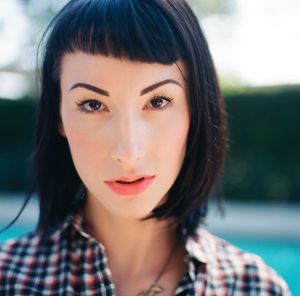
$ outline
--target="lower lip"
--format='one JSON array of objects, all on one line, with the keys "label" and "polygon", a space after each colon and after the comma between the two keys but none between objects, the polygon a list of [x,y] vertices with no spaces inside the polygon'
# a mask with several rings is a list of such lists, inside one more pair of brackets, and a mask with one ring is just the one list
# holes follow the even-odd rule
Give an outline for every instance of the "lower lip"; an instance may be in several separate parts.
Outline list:
[{"label": "lower lip", "polygon": [[153,181],[155,177],[154,175],[153,177],[145,178],[142,180],[134,183],[128,184],[123,184],[116,182],[105,182],[109,187],[111,189],[118,194],[123,196],[136,195],[141,193],[147,189]]}]

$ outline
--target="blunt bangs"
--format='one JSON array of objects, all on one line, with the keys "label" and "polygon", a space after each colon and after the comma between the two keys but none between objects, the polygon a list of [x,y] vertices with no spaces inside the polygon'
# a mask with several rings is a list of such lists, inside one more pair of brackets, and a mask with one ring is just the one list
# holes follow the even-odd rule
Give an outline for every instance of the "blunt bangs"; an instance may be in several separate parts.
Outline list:
[{"label": "blunt bangs", "polygon": [[48,29],[50,35],[47,41],[49,53],[55,55],[55,78],[59,79],[59,64],[63,54],[79,51],[89,54],[99,54],[127,60],[154,63],[171,64],[180,59],[185,59],[183,42],[181,42],[174,26],[167,18],[161,9],[157,7],[156,1],[134,0],[125,1],[119,0],[111,0],[113,1],[101,0],[88,1],[82,0],[73,0],[68,3],[53,20]]}]

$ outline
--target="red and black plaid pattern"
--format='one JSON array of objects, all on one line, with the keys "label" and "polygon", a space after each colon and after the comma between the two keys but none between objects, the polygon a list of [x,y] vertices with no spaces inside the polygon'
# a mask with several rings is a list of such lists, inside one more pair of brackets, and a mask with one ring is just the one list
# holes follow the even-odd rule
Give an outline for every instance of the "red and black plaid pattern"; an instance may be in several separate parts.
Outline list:
[{"label": "red and black plaid pattern", "polygon": [[[63,222],[52,232],[46,244],[42,244],[37,233],[31,232],[16,239],[9,239],[0,245],[0,296],[23,295],[96,295],[111,296],[116,295],[111,273],[107,263],[107,259],[104,246],[83,230],[83,220],[77,211],[69,214]],[[282,295],[287,296],[291,295],[288,287],[284,280],[258,256],[242,251],[229,243],[213,235],[204,229],[199,228],[197,239],[188,239],[186,246],[186,257],[188,268],[187,272],[178,285],[175,295],[193,296],[197,295],[218,296],[269,296]]]}]

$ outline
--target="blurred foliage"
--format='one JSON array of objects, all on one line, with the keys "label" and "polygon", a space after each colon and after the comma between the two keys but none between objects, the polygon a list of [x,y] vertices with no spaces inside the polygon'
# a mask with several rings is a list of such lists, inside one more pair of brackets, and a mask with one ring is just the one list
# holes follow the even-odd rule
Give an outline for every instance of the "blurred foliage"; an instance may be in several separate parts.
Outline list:
[{"label": "blurred foliage", "polygon": [[29,157],[33,148],[34,129],[35,127],[34,121],[36,104],[32,99],[24,98],[24,99],[16,101],[0,99],[0,181],[0,191],[22,191],[27,190],[31,179],[30,164]]},{"label": "blurred foliage", "polygon": [[248,89],[242,89],[232,94],[225,94],[228,115],[230,147],[225,167],[224,183],[225,195],[233,199],[267,201],[288,201],[293,202],[300,201],[300,172],[299,168],[300,158],[300,135],[299,131],[300,121],[299,113],[300,107],[300,86],[293,87],[283,87]]},{"label": "blurred foliage", "polygon": [[[300,158],[300,135],[299,131],[300,119],[298,112],[300,108],[300,86],[293,87],[283,87],[248,89],[238,89],[232,93],[232,89],[225,91],[225,100],[227,108],[229,128],[230,149],[227,155],[223,180],[224,184],[225,198],[232,200],[244,201],[285,202],[300,202],[300,172],[299,168]],[[0,100],[0,191],[23,191],[28,188],[31,174],[30,157],[33,146],[33,138],[36,104],[34,100],[27,98],[18,101]]]}]

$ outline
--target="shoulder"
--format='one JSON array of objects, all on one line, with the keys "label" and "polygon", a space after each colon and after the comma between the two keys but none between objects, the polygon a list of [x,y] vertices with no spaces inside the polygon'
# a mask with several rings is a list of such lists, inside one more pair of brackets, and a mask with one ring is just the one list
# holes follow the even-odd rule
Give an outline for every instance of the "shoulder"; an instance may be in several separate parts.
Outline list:
[{"label": "shoulder", "polygon": [[15,258],[15,260],[18,255],[24,255],[24,253],[28,253],[36,247],[38,239],[38,237],[35,233],[31,232],[28,233],[17,238],[13,238],[5,240],[2,242],[0,242],[0,268],[7,261],[13,258]]},{"label": "shoulder", "polygon": [[32,295],[38,292],[48,292],[47,286],[43,286],[45,278],[46,278],[49,272],[54,266],[53,261],[54,263],[59,255],[59,247],[52,241],[42,242],[39,234],[33,231],[16,238],[10,239],[0,242],[0,295]]},{"label": "shoulder", "polygon": [[16,275],[21,273],[25,273],[32,263],[36,258],[37,253],[41,251],[39,247],[39,237],[35,232],[30,232],[24,235],[23,235],[18,238],[8,239],[0,243],[0,284],[5,280],[5,277],[16,277]]},{"label": "shoulder", "polygon": [[207,276],[211,283],[224,288],[228,294],[239,293],[243,292],[255,295],[290,295],[289,289],[286,283],[280,275],[263,260],[260,256],[243,250],[203,229],[199,229],[196,243],[206,258]]}]

